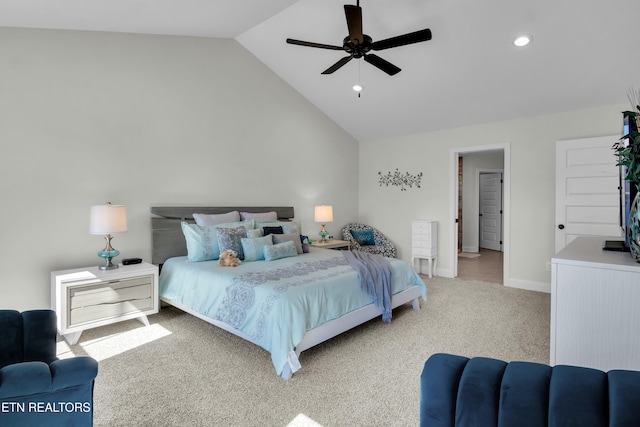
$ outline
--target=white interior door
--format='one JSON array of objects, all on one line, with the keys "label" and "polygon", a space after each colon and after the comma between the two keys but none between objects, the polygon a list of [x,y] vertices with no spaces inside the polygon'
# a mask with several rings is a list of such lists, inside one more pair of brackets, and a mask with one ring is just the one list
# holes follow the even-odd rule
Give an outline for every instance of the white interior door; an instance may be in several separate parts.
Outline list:
[{"label": "white interior door", "polygon": [[556,145],[556,212],[555,249],[557,253],[578,236],[621,236],[621,229],[619,223],[619,172],[611,145],[618,140],[620,136],[611,136],[583,139],[558,141]]},{"label": "white interior door", "polygon": [[502,242],[502,173],[480,173],[479,178],[479,247],[499,251],[501,250]]}]

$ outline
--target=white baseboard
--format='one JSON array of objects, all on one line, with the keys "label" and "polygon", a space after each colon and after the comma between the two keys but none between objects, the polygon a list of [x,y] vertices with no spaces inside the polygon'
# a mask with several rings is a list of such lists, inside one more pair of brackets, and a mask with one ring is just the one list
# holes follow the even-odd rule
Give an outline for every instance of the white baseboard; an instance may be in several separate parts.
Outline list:
[{"label": "white baseboard", "polygon": [[547,293],[551,293],[551,284],[549,283],[529,281],[518,279],[509,279],[509,282],[505,285],[507,286],[522,289]]},{"label": "white baseboard", "polygon": [[462,246],[462,252],[473,253],[478,253],[479,251],[479,250],[478,246]]}]

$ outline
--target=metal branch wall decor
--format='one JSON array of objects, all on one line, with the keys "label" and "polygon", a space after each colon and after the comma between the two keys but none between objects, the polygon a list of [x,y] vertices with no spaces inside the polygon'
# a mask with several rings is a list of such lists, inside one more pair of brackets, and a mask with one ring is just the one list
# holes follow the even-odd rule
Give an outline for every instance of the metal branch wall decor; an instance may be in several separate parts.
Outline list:
[{"label": "metal branch wall decor", "polygon": [[420,188],[420,184],[422,177],[422,171],[416,175],[412,175],[407,172],[403,174],[399,172],[397,167],[394,173],[389,172],[385,175],[382,174],[382,172],[378,172],[379,176],[379,182],[380,186],[386,185],[401,186],[401,191],[405,191],[408,189],[406,187],[412,188],[414,185],[418,188]]}]

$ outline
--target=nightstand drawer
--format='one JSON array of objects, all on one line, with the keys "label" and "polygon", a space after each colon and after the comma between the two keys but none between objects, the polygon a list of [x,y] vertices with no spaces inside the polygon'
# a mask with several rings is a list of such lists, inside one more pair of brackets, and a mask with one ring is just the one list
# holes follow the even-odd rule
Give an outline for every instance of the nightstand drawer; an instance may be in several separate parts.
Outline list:
[{"label": "nightstand drawer", "polygon": [[69,299],[68,303],[69,311],[67,327],[73,327],[84,323],[121,316],[131,313],[152,309],[154,305],[154,279],[152,275],[99,283],[91,286],[81,286],[69,289]]},{"label": "nightstand drawer", "polygon": [[412,250],[412,256],[415,257],[423,256],[428,257],[437,254],[437,250],[431,248],[413,247]]}]

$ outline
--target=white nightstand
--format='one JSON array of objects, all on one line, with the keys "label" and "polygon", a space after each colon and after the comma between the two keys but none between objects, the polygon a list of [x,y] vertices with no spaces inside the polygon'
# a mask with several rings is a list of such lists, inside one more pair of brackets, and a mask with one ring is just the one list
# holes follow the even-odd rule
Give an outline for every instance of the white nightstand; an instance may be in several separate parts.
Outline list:
[{"label": "white nightstand", "polygon": [[96,266],[51,272],[51,289],[52,309],[56,311],[58,332],[71,344],[76,344],[83,330],[135,318],[148,326],[147,315],[157,313],[159,308],[158,285],[158,267],[144,262],[143,263],[124,266],[111,270],[101,270]]},{"label": "white nightstand", "polygon": [[319,241],[315,241],[315,242],[310,244],[310,246],[318,248],[337,249],[350,250],[350,244],[348,241],[335,239],[333,240],[328,240],[327,242],[323,243]]}]

